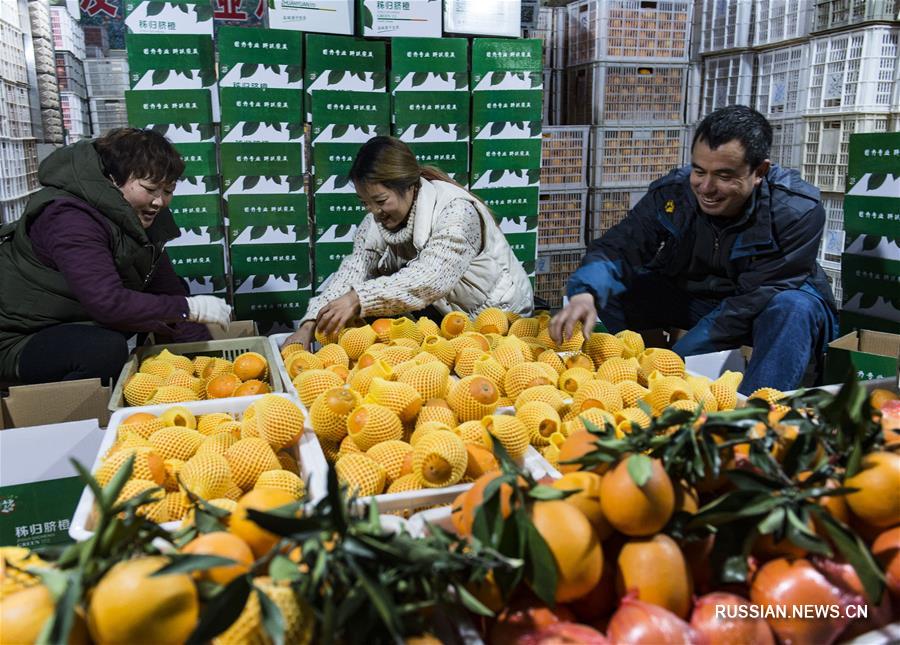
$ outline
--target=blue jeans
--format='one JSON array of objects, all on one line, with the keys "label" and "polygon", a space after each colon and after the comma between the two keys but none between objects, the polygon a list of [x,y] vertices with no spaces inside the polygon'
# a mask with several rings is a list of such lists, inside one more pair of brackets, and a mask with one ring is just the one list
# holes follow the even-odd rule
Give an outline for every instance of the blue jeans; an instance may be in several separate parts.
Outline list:
[{"label": "blue jeans", "polygon": [[[820,298],[801,290],[785,290],[775,295],[754,321],[750,335],[736,340],[734,346],[747,345],[754,348],[739,390],[744,395],[762,387],[771,387],[784,391],[799,388],[810,361],[814,361],[820,374],[821,361],[828,343],[832,340],[837,324],[835,315]],[[626,328],[636,331],[674,327],[689,330],[721,303],[719,299],[697,297],[685,292],[668,279],[657,274],[637,274],[626,293],[611,298],[599,316],[613,334]],[[672,349],[678,353],[679,349],[677,342]]]}]

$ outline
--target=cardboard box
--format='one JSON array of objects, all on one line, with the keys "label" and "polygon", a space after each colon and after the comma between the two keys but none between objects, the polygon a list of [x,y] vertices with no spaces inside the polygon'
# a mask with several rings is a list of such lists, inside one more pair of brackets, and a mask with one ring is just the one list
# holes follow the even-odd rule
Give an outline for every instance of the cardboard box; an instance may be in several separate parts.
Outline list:
[{"label": "cardboard box", "polygon": [[468,40],[461,38],[396,38],[391,40],[391,55],[390,88],[392,92],[417,91],[469,91],[468,52]]},{"label": "cardboard box", "polygon": [[511,188],[482,188],[473,190],[474,194],[481,198],[492,212],[497,219],[505,218],[514,219],[521,217],[537,217],[539,210],[539,186]]},{"label": "cardboard box", "polygon": [[14,386],[9,387],[9,396],[0,399],[0,428],[16,428],[94,419],[99,421],[100,426],[105,426],[109,418],[106,402],[110,393],[110,387],[101,385],[101,381],[95,378],[42,384]]},{"label": "cardboard box", "polygon": [[225,276],[224,243],[218,244],[181,246],[167,247],[167,251],[176,272],[179,276],[189,278],[196,277]]},{"label": "cardboard box", "polygon": [[197,197],[201,196],[214,197],[219,197],[219,177],[217,173],[216,175],[200,176],[183,176],[177,185],[175,197]]},{"label": "cardboard box", "polygon": [[463,186],[467,186],[469,182],[469,144],[463,141],[458,142],[411,142],[407,144],[416,157],[419,165],[432,165],[438,167]]},{"label": "cardboard box", "polygon": [[214,142],[204,142],[200,143],[174,143],[173,145],[181,156],[185,164],[184,176],[214,176],[218,174],[218,170],[216,152],[216,146]]},{"label": "cardboard box", "polygon": [[322,142],[345,143],[364,143],[368,137],[388,134],[390,130],[390,96],[384,92],[319,90],[313,94],[311,105],[312,117],[311,139],[315,145]]},{"label": "cardboard box", "polygon": [[232,274],[237,278],[244,278],[259,275],[310,275],[309,244],[305,242],[264,242],[262,243],[240,244],[230,244],[231,264]]},{"label": "cardboard box", "polygon": [[215,62],[212,37],[209,35],[159,34],[127,34],[125,39],[128,61],[130,88],[139,90],[162,89],[172,90],[212,88],[216,84]]},{"label": "cardboard box", "polygon": [[341,242],[339,243],[317,243],[314,245],[315,267],[315,289],[318,293],[323,282],[338,270],[340,264],[345,257],[352,254],[353,248],[352,242]]},{"label": "cardboard box", "polygon": [[229,200],[229,222],[232,233],[231,242],[236,241],[245,229],[251,229],[252,240],[258,240],[261,230],[253,232],[252,229],[278,228],[283,229],[291,228],[296,235],[295,241],[309,241],[307,196],[304,192],[279,195],[233,195]]},{"label": "cardboard box", "polygon": [[302,290],[290,289],[281,291],[260,291],[256,290],[252,293],[235,293],[234,302],[236,314],[244,316],[250,316],[259,321],[277,321],[282,322],[299,321],[306,312],[312,293],[310,289]]},{"label": "cardboard box", "polygon": [[477,188],[488,187],[519,187],[539,185],[539,179],[541,159],[541,138],[529,139],[477,139],[472,142],[472,153],[471,174],[473,186]]},{"label": "cardboard box", "polygon": [[887,174],[897,176],[900,171],[900,132],[889,132],[850,134],[847,170],[847,192],[850,193],[852,188],[868,173]]},{"label": "cardboard box", "polygon": [[[226,189],[232,186],[238,179],[246,177],[274,177],[289,178],[289,190],[280,192],[304,192],[303,174],[305,170],[305,158],[303,143],[254,143],[221,143],[220,148],[221,169],[223,180],[223,185]],[[255,192],[260,193],[271,192],[260,186]],[[244,182],[244,192],[255,188]]]},{"label": "cardboard box", "polygon": [[294,0],[269,0],[268,16],[269,28],[278,29],[352,35],[354,30],[353,12],[355,0],[306,0],[302,1]]},{"label": "cardboard box", "polygon": [[173,249],[178,247],[211,245],[223,242],[225,238],[225,229],[224,224],[220,223],[213,225],[179,226],[180,235],[167,243],[167,249]]},{"label": "cardboard box", "polygon": [[393,132],[395,136],[406,142],[444,142],[465,141],[469,140],[470,94],[466,91],[409,91],[395,93],[392,97],[392,110]]},{"label": "cardboard box", "polygon": [[[129,90],[125,92],[126,109],[129,124],[135,127],[148,127],[159,124],[172,124],[196,126],[213,124],[212,92],[208,89],[193,89],[191,90]],[[202,137],[198,129],[196,142],[210,139]],[[214,137],[214,131],[209,133]],[[185,141],[182,137],[179,142]],[[193,132],[193,128],[188,132]]]},{"label": "cardboard box", "polygon": [[516,257],[522,264],[527,274],[531,274],[535,272],[535,266],[537,254],[537,232],[515,233],[505,234],[505,236]]},{"label": "cardboard box", "polygon": [[[512,40],[485,38],[475,38],[472,45],[471,86],[473,91],[502,88],[495,86],[501,82],[514,82],[515,76],[507,77],[507,73],[519,73],[519,80],[530,83],[537,82],[536,77],[542,77],[543,66],[542,61],[542,50],[543,44],[540,39],[522,39]],[[496,73],[502,81],[495,81],[493,77]]]},{"label": "cardboard box", "polygon": [[303,89],[303,59],[302,36],[298,31],[275,29],[249,29],[242,27],[224,26],[218,29],[217,39],[219,59],[219,87]]},{"label": "cardboard box", "polygon": [[841,281],[843,292],[849,297],[857,293],[877,294],[892,299],[900,299],[900,238],[894,239],[872,235],[860,235],[851,239],[842,258]]},{"label": "cardboard box", "polygon": [[299,89],[284,89],[272,88],[266,89],[242,88],[224,88],[220,89],[222,142],[293,143],[303,144],[305,132],[302,120],[303,92]]},{"label": "cardboard box", "polygon": [[874,297],[874,303],[866,302],[862,304],[866,305],[857,309],[851,309],[843,308],[839,313],[841,333],[848,333],[854,330],[864,329],[894,334],[900,331],[900,321],[885,317],[896,312],[896,308],[890,302],[880,298]]},{"label": "cardboard box", "polygon": [[825,375],[825,383],[841,383],[845,381],[850,369],[855,370],[859,380],[868,380],[886,378],[897,378],[900,358],[900,334],[866,330],[860,330],[849,333],[830,343],[826,354]]},{"label": "cardboard box", "polygon": [[358,228],[358,224],[343,223],[328,225],[316,222],[316,244],[348,243],[353,244]]},{"label": "cardboard box", "polygon": [[[0,431],[0,536],[0,546],[18,546],[31,548],[70,542],[68,530],[84,484],[69,460],[73,458],[89,469],[98,451],[104,435],[96,418],[91,419],[22,427]],[[58,391],[72,393],[72,387],[85,388],[83,380],[52,384],[41,396],[35,394],[32,403],[38,413],[58,406]],[[107,410],[103,415],[106,423],[110,417]],[[94,380],[99,388],[99,380]]]},{"label": "cardboard box", "polygon": [[124,22],[129,34],[192,34],[213,36],[214,26],[212,4],[195,0],[180,0],[172,2],[143,1],[138,0],[125,0],[124,5]]},{"label": "cardboard box", "polygon": [[321,90],[360,92],[385,92],[387,84],[386,51],[386,44],[382,42],[339,36],[329,36],[318,34],[309,34],[306,38],[306,64],[304,82],[306,94],[305,102],[308,120],[312,121],[312,94]]},{"label": "cardboard box", "polygon": [[219,297],[226,298],[228,289],[228,281],[225,275],[217,275],[215,276],[183,276],[188,283],[189,292],[193,295],[214,295]]},{"label": "cardboard box", "polygon": [[326,228],[335,225],[344,225],[355,226],[362,222],[368,212],[355,193],[318,193],[314,203],[315,215],[316,236],[321,235]]},{"label": "cardboard box", "polygon": [[412,37],[437,38],[441,37],[442,15],[442,0],[395,0],[391,1],[379,0],[358,0],[357,11],[358,33],[366,37]]},{"label": "cardboard box", "polygon": [[491,36],[503,36],[518,39],[521,35],[521,0],[495,0],[489,3],[482,0],[445,0],[444,7],[444,30],[447,33]]},{"label": "cardboard box", "polygon": [[220,197],[217,193],[208,195],[182,195],[176,194],[172,199],[169,206],[176,223],[180,228],[211,227],[224,225]]},{"label": "cardboard box", "polygon": [[488,91],[473,93],[472,132],[475,139],[517,139],[540,138],[542,131],[541,121],[543,93],[539,90],[511,91]]}]

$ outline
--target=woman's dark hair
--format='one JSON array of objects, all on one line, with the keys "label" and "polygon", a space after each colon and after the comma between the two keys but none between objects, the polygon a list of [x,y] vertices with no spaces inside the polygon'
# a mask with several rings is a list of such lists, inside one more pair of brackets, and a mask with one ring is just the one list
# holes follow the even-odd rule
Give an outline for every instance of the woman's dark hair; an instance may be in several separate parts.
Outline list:
[{"label": "woman's dark hair", "polygon": [[430,180],[438,180],[456,184],[447,174],[434,166],[419,166],[415,156],[408,146],[398,139],[388,136],[376,136],[361,146],[350,169],[349,177],[354,184],[364,184],[379,183],[396,192],[402,193],[418,183],[420,177]]},{"label": "woman's dark hair", "polygon": [[178,180],[184,172],[185,165],[179,153],[163,135],[151,130],[132,128],[118,128],[95,140],[94,146],[100,158],[104,172],[120,187],[131,178],[148,180],[154,183],[170,184]]},{"label": "woman's dark hair", "polygon": [[755,169],[769,157],[772,140],[772,128],[764,116],[752,108],[740,104],[719,109],[706,116],[698,126],[692,142],[692,151],[698,140],[702,140],[713,150],[733,140],[740,141],[745,151],[744,157],[751,169]]}]

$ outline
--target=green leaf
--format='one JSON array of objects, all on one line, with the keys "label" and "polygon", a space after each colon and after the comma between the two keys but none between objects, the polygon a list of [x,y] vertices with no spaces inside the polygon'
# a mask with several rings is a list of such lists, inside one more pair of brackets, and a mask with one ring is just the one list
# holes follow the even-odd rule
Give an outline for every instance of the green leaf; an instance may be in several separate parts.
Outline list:
[{"label": "green leaf", "polygon": [[394,639],[401,640],[400,626],[398,623],[398,615],[394,608],[390,599],[383,593],[379,587],[375,585],[357,563],[354,558],[349,557],[347,561],[355,575],[356,579],[371,602],[373,607],[381,619],[382,623],[388,630]]},{"label": "green leaf", "polygon": [[374,19],[371,11],[367,5],[363,5],[363,26],[368,29],[372,29],[374,24]]},{"label": "green leaf", "polygon": [[259,130],[261,123],[257,122],[245,122],[242,132],[243,136],[249,136],[253,134]]},{"label": "green leaf", "polygon": [[204,22],[212,20],[213,14],[212,6],[208,5],[197,5],[195,10],[198,22]]},{"label": "green leaf", "polygon": [[102,510],[108,510],[114,505],[125,485],[131,476],[136,455],[132,454],[125,461],[103,489],[102,495],[98,500]]},{"label": "green leaf", "polygon": [[462,585],[456,584],[454,588],[458,595],[460,600],[465,608],[474,614],[487,617],[493,617],[494,613],[483,604]]},{"label": "green leaf", "polygon": [[336,86],[341,84],[345,75],[345,71],[341,70],[331,70],[328,75],[326,83],[330,86]]},{"label": "green leaf", "polygon": [[151,577],[181,573],[206,570],[214,567],[238,565],[238,562],[232,559],[218,556],[204,555],[192,555],[172,554],[168,556],[171,562],[153,573]]},{"label": "green leaf", "polygon": [[553,500],[562,500],[578,491],[567,491],[544,485],[537,485],[528,492],[528,496],[536,500],[546,501]]},{"label": "green leaf", "polygon": [[237,620],[244,608],[252,588],[249,575],[242,575],[234,579],[219,593],[209,601],[195,629],[188,639],[187,643],[199,645],[206,643],[225,631]]},{"label": "green leaf", "polygon": [[263,626],[268,636],[275,645],[283,645],[285,641],[285,631],[284,618],[280,609],[260,588],[253,588],[259,601]]},{"label": "green leaf", "polygon": [[628,457],[626,465],[627,470],[633,482],[639,487],[643,487],[650,479],[652,475],[652,460],[645,455],[632,455]]},{"label": "green leaf", "polygon": [[774,490],[779,490],[783,487],[783,483],[768,477],[760,473],[747,470],[728,470],[725,474],[728,479],[740,489],[761,492],[770,492]]},{"label": "green leaf", "polygon": [[[75,621],[75,612],[82,598],[83,592],[82,580],[80,571],[75,571],[67,574],[67,583],[59,596],[55,594],[56,604],[52,619],[45,624],[42,634],[47,639],[39,638],[38,643],[69,643],[70,632]],[[46,578],[42,577],[46,585]]]},{"label": "green leaf", "polygon": [[251,63],[243,63],[241,66],[240,78],[247,78],[252,76],[256,74],[259,68],[259,64]]},{"label": "green leaf", "polygon": [[147,17],[150,17],[158,15],[163,11],[165,7],[165,3],[161,2],[147,2]]},{"label": "green leaf", "polygon": [[821,507],[813,509],[820,521],[824,526],[831,540],[841,554],[854,568],[862,584],[868,599],[875,606],[880,605],[885,587],[884,575],[867,547],[860,537],[834,518],[827,510]]},{"label": "green leaf", "polygon": [[551,607],[555,605],[555,596],[558,579],[558,570],[556,562],[546,542],[532,522],[526,518],[527,527],[526,538],[526,567],[525,576],[535,594]]},{"label": "green leaf", "polygon": [[762,535],[767,535],[780,531],[785,521],[786,515],[786,510],[782,507],[776,507],[766,517],[757,524],[757,531]]},{"label": "green leaf", "polygon": [[261,176],[245,176],[243,183],[243,190],[249,190],[255,187],[261,180]]},{"label": "green leaf", "polygon": [[887,173],[872,173],[869,177],[867,186],[866,190],[869,191],[876,190],[886,181],[887,177]]},{"label": "green leaf", "polygon": [[151,83],[154,85],[163,85],[168,77],[170,76],[170,70],[154,70],[151,76]]},{"label": "green leaf", "polygon": [[411,81],[411,87],[416,87],[424,84],[427,80],[428,76],[428,72],[417,72],[413,74]]}]

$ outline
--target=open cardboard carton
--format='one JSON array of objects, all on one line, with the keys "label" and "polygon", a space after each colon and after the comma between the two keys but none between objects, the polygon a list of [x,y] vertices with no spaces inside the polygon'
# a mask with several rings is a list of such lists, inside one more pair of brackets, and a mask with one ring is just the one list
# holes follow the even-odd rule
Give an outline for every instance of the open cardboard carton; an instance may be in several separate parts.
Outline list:
[{"label": "open cardboard carton", "polygon": [[21,428],[85,420],[96,420],[99,427],[106,427],[111,414],[107,407],[111,391],[109,386],[103,386],[99,378],[29,385],[11,386],[7,397],[0,400],[0,429],[9,428]]},{"label": "open cardboard carton", "polygon": [[826,356],[825,375],[825,383],[844,383],[851,368],[855,371],[859,380],[892,379],[896,382],[900,363],[900,335],[876,331],[858,330],[845,335],[829,344]]},{"label": "open cardboard carton", "polygon": [[88,467],[96,457],[103,435],[97,420],[92,419],[9,429],[0,432],[0,546],[19,546],[32,548],[71,541],[68,534],[70,523],[84,485],[70,461],[74,459]]}]

